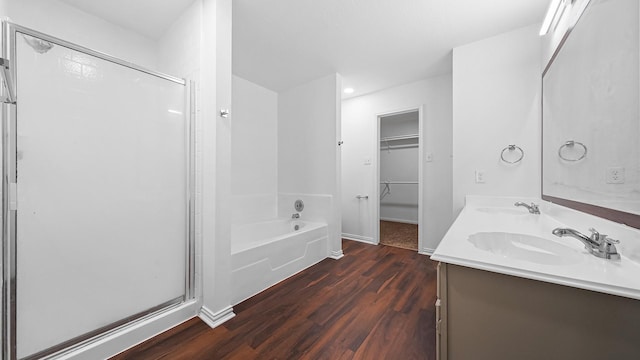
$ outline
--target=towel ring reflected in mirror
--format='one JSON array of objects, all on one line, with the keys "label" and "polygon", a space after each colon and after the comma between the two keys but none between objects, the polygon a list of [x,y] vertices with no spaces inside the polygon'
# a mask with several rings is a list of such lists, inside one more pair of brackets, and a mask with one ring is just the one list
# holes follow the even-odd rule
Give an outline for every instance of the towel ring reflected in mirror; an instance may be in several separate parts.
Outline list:
[{"label": "towel ring reflected in mirror", "polygon": [[[523,159],[524,155],[524,153],[523,149],[516,145],[512,144],[504,148],[501,153],[501,160],[505,162],[510,164],[514,164],[519,162]],[[517,159],[513,160],[508,160],[505,158],[505,154],[508,150],[509,153],[516,151],[520,153]]]},{"label": "towel ring reflected in mirror", "polygon": [[[558,155],[561,159],[566,161],[573,162],[579,161],[585,158],[587,154],[587,148],[583,143],[572,140],[570,140],[563,143],[558,150]],[[573,148],[576,146],[582,147],[583,151],[582,150],[582,155],[574,159],[565,157],[563,154],[563,150]]]}]

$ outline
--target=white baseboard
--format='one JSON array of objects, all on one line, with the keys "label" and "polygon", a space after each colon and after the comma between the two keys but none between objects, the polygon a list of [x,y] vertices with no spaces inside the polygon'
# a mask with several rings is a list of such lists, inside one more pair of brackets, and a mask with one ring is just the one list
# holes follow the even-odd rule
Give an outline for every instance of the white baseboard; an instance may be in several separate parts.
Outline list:
[{"label": "white baseboard", "polygon": [[373,238],[364,236],[346,233],[342,233],[342,238],[349,240],[357,241],[369,244],[376,245],[376,244],[373,239]]},{"label": "white baseboard", "polygon": [[427,248],[423,248],[422,251],[419,251],[419,254],[431,256],[434,253],[435,249]]},{"label": "white baseboard", "polygon": [[196,301],[190,301],[174,308],[163,312],[157,315],[141,321],[135,322],[94,341],[90,341],[86,344],[70,350],[64,351],[58,355],[54,355],[55,360],[70,360],[103,359],[110,358],[153,337],[186,321],[194,317],[196,313],[198,305]]},{"label": "white baseboard", "polygon": [[331,251],[331,253],[329,256],[329,258],[331,258],[335,260],[337,260],[345,256],[342,250],[337,250],[339,251]]},{"label": "white baseboard", "polygon": [[235,316],[232,306],[229,306],[215,313],[210,310],[205,306],[202,306],[198,315],[201,320],[206,323],[209,327],[214,328],[220,325],[229,320]]},{"label": "white baseboard", "polygon": [[409,224],[418,225],[418,221],[409,220],[403,219],[389,218],[385,218],[381,217],[380,220],[383,221],[395,222]]}]

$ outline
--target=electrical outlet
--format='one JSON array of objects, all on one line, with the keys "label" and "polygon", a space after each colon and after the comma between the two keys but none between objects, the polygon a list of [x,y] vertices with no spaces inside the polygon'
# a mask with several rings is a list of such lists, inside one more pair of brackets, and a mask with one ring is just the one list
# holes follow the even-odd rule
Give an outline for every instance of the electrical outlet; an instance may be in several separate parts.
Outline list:
[{"label": "electrical outlet", "polygon": [[623,167],[608,167],[606,173],[606,183],[609,184],[621,184],[625,183],[625,168]]},{"label": "electrical outlet", "polygon": [[478,183],[485,183],[485,171],[483,170],[476,170],[475,173],[475,182]]}]

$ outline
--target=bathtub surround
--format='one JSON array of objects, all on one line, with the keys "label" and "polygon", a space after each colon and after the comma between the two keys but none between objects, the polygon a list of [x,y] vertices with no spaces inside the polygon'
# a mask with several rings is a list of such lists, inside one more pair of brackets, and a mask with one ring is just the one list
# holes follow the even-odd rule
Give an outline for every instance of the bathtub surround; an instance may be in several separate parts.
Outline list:
[{"label": "bathtub surround", "polygon": [[232,223],[236,224],[258,222],[277,218],[278,168],[278,138],[277,134],[278,118],[278,97],[277,93],[234,75],[232,82],[232,109],[233,113],[232,132],[231,190],[232,194]]},{"label": "bathtub surround", "polygon": [[[242,236],[231,235],[232,252],[232,304],[237,303],[330,256],[338,259],[341,255],[338,214],[334,210],[337,191],[335,162],[338,155],[336,125],[340,120],[336,112],[339,107],[339,75],[331,75],[280,93],[274,92],[237,76],[233,77],[233,111],[235,115],[232,125],[232,163],[231,167],[232,211],[231,223],[235,233],[245,232],[240,229],[256,228],[253,233]],[[314,222],[321,224],[323,235],[316,231],[306,235],[294,233],[266,236],[260,229],[272,228],[274,223],[293,224],[292,214],[297,212],[293,205],[299,198],[306,204],[298,219],[303,223]],[[248,249],[239,244],[244,241],[254,244],[255,249]]]},{"label": "bathtub surround", "polygon": [[[340,109],[341,83],[339,74],[332,74],[280,93],[278,99],[278,194],[296,194],[290,203],[291,209],[297,197],[305,201],[306,206],[304,211],[308,212],[314,206],[306,201],[304,194],[332,197],[330,207],[323,216],[327,220],[329,241],[328,248],[328,256],[338,259],[342,256],[341,239],[341,214],[339,202],[340,158],[340,124],[341,118]],[[285,206],[279,202],[278,207]]]},{"label": "bathtub surround", "polygon": [[[232,271],[231,275],[232,285],[232,304],[236,304],[313,265],[331,255],[329,247],[330,243],[328,230],[333,219],[331,211],[333,205],[332,196],[308,194],[281,194],[277,198],[278,209],[277,216],[263,221],[243,222],[232,225],[232,247],[231,251]],[[298,219],[292,221],[291,216],[295,211],[294,204],[299,198],[306,204]],[[300,231],[293,231],[289,228],[297,223],[301,225]],[[278,231],[277,227],[289,229]]]},{"label": "bathtub surround", "polygon": [[[375,215],[377,204],[374,197],[378,194],[379,184],[375,184],[375,155],[379,150],[379,140],[376,136],[377,116],[381,114],[392,113],[399,110],[423,107],[423,205],[423,219],[424,229],[423,249],[418,249],[422,253],[431,253],[447,230],[453,219],[451,215],[451,130],[451,74],[446,74],[342,101],[343,139],[342,187],[343,237],[369,243],[376,243],[379,239],[374,239],[378,222]],[[355,199],[358,194],[370,195],[368,200]]]},{"label": "bathtub surround", "polygon": [[[456,217],[464,205],[464,195],[513,195],[534,197],[540,195],[540,156],[541,152],[540,137],[540,91],[541,67],[539,61],[541,42],[539,35],[539,25],[533,25],[490,38],[455,48],[453,54],[453,212]],[[516,144],[524,150],[525,155],[521,162],[511,165],[500,161],[500,151],[509,144]],[[485,178],[483,184],[475,181],[475,171],[483,171]]]},{"label": "bathtub surround", "polygon": [[282,218],[276,220],[233,226],[232,231],[232,250],[231,254],[232,274],[232,303],[237,304],[260,292],[325,259],[327,255],[327,224]]}]

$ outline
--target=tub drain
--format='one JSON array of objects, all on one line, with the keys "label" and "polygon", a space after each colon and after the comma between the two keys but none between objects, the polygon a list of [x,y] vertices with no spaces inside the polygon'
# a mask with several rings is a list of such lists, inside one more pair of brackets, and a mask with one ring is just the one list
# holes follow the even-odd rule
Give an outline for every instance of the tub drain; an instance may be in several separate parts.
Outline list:
[{"label": "tub drain", "polygon": [[295,231],[299,230],[300,226],[296,224],[294,227],[294,231]]}]

